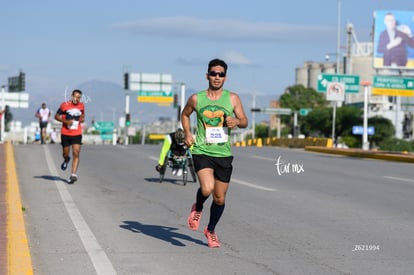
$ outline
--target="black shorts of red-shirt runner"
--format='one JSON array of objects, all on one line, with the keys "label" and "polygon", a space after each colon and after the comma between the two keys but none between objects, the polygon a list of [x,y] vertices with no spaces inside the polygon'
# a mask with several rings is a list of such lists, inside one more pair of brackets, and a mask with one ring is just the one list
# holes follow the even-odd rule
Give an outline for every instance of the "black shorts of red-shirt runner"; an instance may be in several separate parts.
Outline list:
[{"label": "black shorts of red-shirt runner", "polygon": [[61,143],[63,147],[66,147],[75,144],[82,144],[82,135],[72,136],[65,135],[61,135]]},{"label": "black shorts of red-shirt runner", "polygon": [[223,157],[215,157],[204,155],[192,155],[195,169],[196,173],[200,170],[205,168],[209,168],[213,169],[214,177],[219,180],[226,183],[230,182],[230,179],[232,174],[233,166],[232,167],[233,156]]}]

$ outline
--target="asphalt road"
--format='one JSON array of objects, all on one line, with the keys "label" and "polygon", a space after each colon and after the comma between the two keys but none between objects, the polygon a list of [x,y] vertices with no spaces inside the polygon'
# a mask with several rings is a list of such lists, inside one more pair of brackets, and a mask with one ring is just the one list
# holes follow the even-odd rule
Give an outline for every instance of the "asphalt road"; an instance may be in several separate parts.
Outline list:
[{"label": "asphalt road", "polygon": [[154,169],[161,146],[131,145],[127,146],[97,145],[84,145],[82,148],[78,182],[73,185],[65,184],[70,172],[60,171],[61,155],[60,145],[16,145],[14,150],[29,243],[35,274],[275,274],[412,274],[414,267],[414,184],[412,164],[334,156],[296,150],[264,147],[234,148],[234,171],[224,214],[216,229],[222,244],[222,248],[212,249],[208,247],[202,230],[207,223],[211,197],[207,202],[199,230],[195,232],[186,228],[186,221],[199,184],[190,182],[184,187],[180,178],[172,176],[170,170],[163,183],[158,183],[158,176]]}]

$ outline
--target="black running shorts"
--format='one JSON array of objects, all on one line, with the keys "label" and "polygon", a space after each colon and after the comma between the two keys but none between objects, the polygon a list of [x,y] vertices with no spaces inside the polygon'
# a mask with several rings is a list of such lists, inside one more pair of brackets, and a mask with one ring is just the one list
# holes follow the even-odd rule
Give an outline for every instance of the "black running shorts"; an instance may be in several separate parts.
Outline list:
[{"label": "black running shorts", "polygon": [[39,126],[42,131],[43,128],[47,128],[48,122],[39,122]]},{"label": "black running shorts", "polygon": [[82,144],[82,135],[72,136],[65,135],[61,135],[61,143],[63,147],[66,147],[75,144]]},{"label": "black running shorts", "polygon": [[205,168],[209,168],[213,169],[214,173],[214,177],[221,181],[226,183],[230,182],[230,180],[233,168],[232,164],[233,156],[225,157],[213,157],[205,155],[192,155],[196,173],[200,170]]}]

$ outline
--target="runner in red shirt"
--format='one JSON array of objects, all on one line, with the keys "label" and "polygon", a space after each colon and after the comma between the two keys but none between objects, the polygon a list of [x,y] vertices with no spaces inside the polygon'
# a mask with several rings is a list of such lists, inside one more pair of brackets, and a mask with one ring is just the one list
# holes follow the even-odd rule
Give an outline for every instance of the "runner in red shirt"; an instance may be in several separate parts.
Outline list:
[{"label": "runner in red shirt", "polygon": [[72,147],[72,158],[73,156],[71,175],[68,182],[71,184],[78,180],[76,173],[79,165],[79,157],[82,141],[82,130],[81,123],[83,123],[85,114],[84,105],[81,101],[82,93],[80,90],[73,90],[70,100],[62,103],[56,113],[55,118],[58,121],[62,122],[61,135],[61,142],[63,150],[63,156],[64,160],[61,166],[62,171],[66,169],[70,160],[70,147]]}]

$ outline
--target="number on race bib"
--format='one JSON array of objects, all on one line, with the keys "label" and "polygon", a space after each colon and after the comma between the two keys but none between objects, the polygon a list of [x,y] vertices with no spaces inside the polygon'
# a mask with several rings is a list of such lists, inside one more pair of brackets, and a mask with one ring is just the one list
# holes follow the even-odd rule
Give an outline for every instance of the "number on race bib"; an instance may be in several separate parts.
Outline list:
[{"label": "number on race bib", "polygon": [[220,143],[224,143],[228,141],[228,128],[226,127],[209,127],[207,128],[206,129],[206,142],[209,143],[216,143],[214,144]]}]

